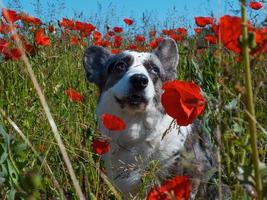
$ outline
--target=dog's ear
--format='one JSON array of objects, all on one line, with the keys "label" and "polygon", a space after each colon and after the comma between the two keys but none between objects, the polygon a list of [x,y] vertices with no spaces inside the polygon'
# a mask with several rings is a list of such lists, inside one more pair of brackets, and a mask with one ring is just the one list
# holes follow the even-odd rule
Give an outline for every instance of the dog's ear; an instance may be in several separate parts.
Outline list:
[{"label": "dog's ear", "polygon": [[107,60],[108,60],[111,55],[111,53],[105,48],[97,46],[93,46],[88,48],[87,48],[84,53],[83,60],[84,66],[86,73],[87,79],[91,82],[95,83],[99,88],[102,88],[104,83],[105,78],[104,77],[106,73],[106,68],[105,70]]},{"label": "dog's ear", "polygon": [[173,80],[177,78],[177,67],[179,60],[178,48],[175,41],[173,39],[169,38],[164,38],[154,53],[159,59],[165,71],[166,77],[165,75],[164,81],[166,81]]}]

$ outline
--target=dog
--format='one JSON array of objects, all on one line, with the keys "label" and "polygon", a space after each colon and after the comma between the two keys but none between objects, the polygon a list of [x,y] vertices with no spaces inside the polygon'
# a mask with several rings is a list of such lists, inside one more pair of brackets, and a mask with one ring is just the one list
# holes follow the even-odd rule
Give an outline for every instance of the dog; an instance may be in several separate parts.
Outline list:
[{"label": "dog", "polygon": [[[111,151],[103,156],[107,175],[122,193],[125,197],[136,196],[139,190],[145,170],[153,160],[157,160],[160,168],[156,175],[158,182],[162,182],[172,175],[186,175],[191,178],[193,187],[191,195],[191,199],[216,199],[217,191],[215,186],[209,188],[208,183],[212,175],[205,175],[216,168],[216,161],[213,150],[207,135],[203,134],[199,123],[195,122],[187,126],[177,126],[171,117],[166,114],[161,104],[160,99],[162,92],[161,86],[166,82],[177,79],[177,68],[179,59],[178,48],[174,40],[165,37],[154,52],[146,52],[124,51],[119,54],[112,55],[108,49],[97,46],[92,46],[86,49],[84,54],[83,61],[87,79],[98,86],[100,94],[96,110],[100,130],[103,135],[111,138]],[[126,124],[126,130],[115,132],[108,131],[101,122],[101,115],[105,113],[115,115],[124,120]]]}]

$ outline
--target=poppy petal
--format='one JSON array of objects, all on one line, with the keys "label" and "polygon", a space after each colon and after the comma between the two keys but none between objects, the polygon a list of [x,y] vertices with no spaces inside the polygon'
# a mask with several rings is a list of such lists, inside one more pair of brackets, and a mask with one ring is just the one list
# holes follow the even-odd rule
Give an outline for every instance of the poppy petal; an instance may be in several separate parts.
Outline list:
[{"label": "poppy petal", "polygon": [[121,119],[118,117],[117,116],[105,113],[101,117],[102,122],[105,128],[106,128],[111,131],[121,131],[125,129],[126,127],[125,122]]}]

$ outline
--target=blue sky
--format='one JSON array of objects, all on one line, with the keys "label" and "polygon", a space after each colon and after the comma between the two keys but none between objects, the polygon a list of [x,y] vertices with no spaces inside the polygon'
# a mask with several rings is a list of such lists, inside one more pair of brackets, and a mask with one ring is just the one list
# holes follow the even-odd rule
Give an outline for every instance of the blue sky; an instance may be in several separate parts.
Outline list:
[{"label": "blue sky", "polygon": [[[39,17],[44,21],[48,21],[52,19],[60,19],[63,17],[87,20],[96,23],[100,26],[106,22],[112,26],[117,25],[122,25],[123,18],[127,17],[136,19],[137,23],[142,21],[143,13],[148,21],[148,25],[155,24],[155,25],[168,26],[189,26],[194,24],[194,16],[210,16],[212,12],[215,17],[228,13],[233,14],[232,8],[239,9],[238,0],[97,0],[75,0],[77,1],[69,0],[2,0],[6,6],[12,1],[11,5],[16,7],[15,2],[20,2],[18,7],[22,7],[22,10],[32,15]],[[36,2],[40,2],[38,9]]]}]

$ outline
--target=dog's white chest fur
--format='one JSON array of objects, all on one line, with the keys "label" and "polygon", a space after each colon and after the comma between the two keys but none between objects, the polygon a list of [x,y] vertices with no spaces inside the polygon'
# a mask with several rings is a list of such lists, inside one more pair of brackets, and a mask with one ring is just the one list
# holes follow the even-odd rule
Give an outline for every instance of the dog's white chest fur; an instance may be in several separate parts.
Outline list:
[{"label": "dog's white chest fur", "polygon": [[164,176],[168,175],[168,170],[174,163],[180,151],[183,150],[186,138],[191,131],[191,127],[190,126],[171,129],[162,141],[161,139],[163,134],[169,127],[173,119],[167,115],[162,113],[155,108],[153,102],[149,103],[146,112],[135,113],[133,114],[121,110],[109,91],[106,91],[102,96],[97,107],[97,113],[99,121],[102,114],[107,113],[115,115],[124,120],[126,124],[126,128],[124,131],[116,132],[109,131],[103,126],[101,120],[99,122],[101,133],[111,138],[111,151],[104,156],[105,164],[108,176],[110,177],[122,192],[136,194],[140,186],[140,180],[147,167],[152,160],[159,160],[160,170],[160,176]]}]

